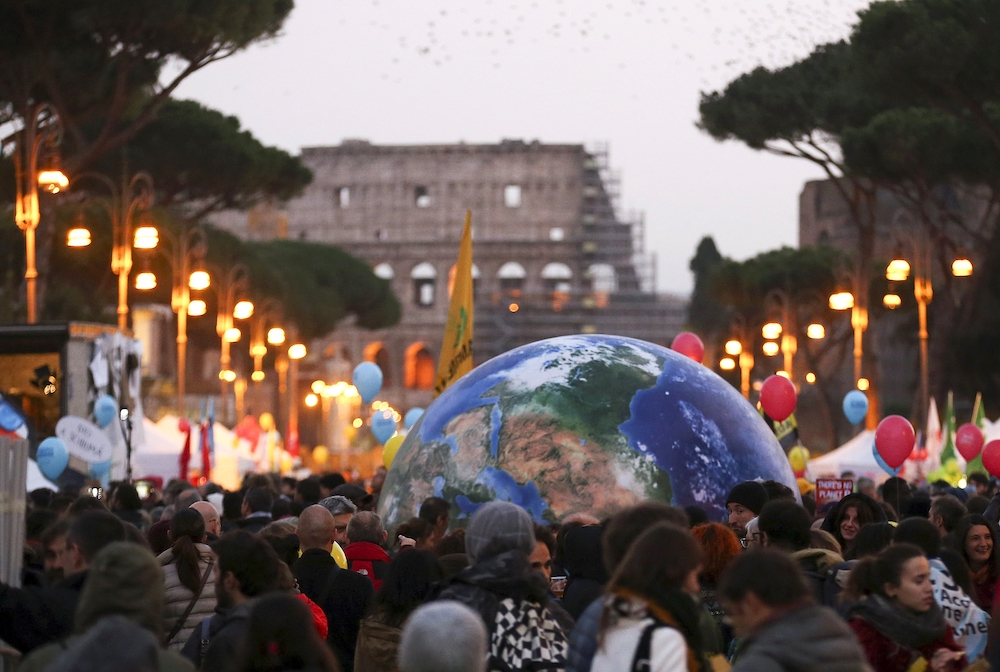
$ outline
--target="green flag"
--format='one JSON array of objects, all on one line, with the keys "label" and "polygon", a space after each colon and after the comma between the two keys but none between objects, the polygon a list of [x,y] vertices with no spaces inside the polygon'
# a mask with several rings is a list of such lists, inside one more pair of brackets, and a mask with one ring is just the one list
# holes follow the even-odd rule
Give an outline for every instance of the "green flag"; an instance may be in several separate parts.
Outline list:
[{"label": "green flag", "polygon": [[947,405],[942,428],[943,447],[941,451],[940,462],[941,466],[936,472],[928,475],[928,481],[933,476],[947,481],[956,487],[963,474],[959,466],[959,457],[954,442],[956,426],[954,412],[953,393],[949,391]]},{"label": "green flag", "polygon": [[[976,425],[985,435],[985,408],[982,399],[981,393],[977,393],[972,414],[972,423]],[[967,464],[966,475],[976,472],[987,473],[982,461],[982,452]]]}]

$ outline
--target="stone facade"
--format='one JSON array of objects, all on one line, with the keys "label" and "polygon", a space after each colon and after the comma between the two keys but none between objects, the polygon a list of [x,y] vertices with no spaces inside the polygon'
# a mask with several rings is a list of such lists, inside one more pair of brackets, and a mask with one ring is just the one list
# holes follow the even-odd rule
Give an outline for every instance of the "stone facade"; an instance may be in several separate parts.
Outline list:
[{"label": "stone facade", "polygon": [[390,279],[403,308],[400,323],[388,329],[370,332],[345,323],[322,342],[313,344],[302,374],[331,379],[348,375],[352,365],[363,359],[379,362],[388,380],[382,397],[398,409],[428,405],[448,308],[449,277],[455,263],[466,210],[472,210],[475,289],[475,362],[480,362],[519,345],[549,337],[583,332],[620,334],[666,344],[682,329],[687,305],[681,298],[659,296],[654,292],[653,260],[642,252],[642,217],[625,222],[615,207],[617,180],[607,166],[606,151],[589,152],[583,145],[512,141],[489,145],[447,145],[381,146],[349,139],[338,146],[303,148],[302,161],[315,173],[313,183],[279,212],[273,208],[218,216],[215,223],[243,237],[260,239],[283,237],[334,244],[369,262],[379,276]]}]

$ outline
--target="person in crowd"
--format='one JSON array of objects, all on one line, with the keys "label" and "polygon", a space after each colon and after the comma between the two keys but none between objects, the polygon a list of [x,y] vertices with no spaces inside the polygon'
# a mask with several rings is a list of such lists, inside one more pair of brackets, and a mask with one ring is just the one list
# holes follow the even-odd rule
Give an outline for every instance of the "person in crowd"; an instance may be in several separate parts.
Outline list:
[{"label": "person in crowd", "polygon": [[866,477],[861,477],[857,479],[855,491],[860,493],[874,500],[877,500],[877,489],[875,481],[873,479]]},{"label": "person in crowd", "polygon": [[869,663],[876,672],[906,672],[921,655],[928,662],[927,669],[936,672],[951,672],[964,669],[967,663],[965,652],[955,641],[952,632],[934,598],[929,564],[921,549],[911,544],[892,544],[877,556],[860,559],[850,574],[845,595],[854,601],[847,610],[848,624],[855,633]]},{"label": "person in crowd", "polygon": [[[321,640],[325,642],[329,632],[328,620],[324,611],[306,595],[298,589],[296,580],[288,564],[283,559],[279,564],[279,576],[277,590],[291,595],[305,605],[309,610],[315,629]],[[266,540],[272,543],[273,537]]]},{"label": "person in crowd", "polygon": [[47,585],[54,585],[60,582],[65,576],[63,563],[66,555],[66,538],[71,522],[65,518],[59,518],[44,530],[40,536],[43,554],[43,572]]},{"label": "person in crowd", "polygon": [[447,532],[450,522],[450,506],[447,501],[439,497],[430,497],[423,501],[418,512],[418,516],[430,524],[431,528],[431,538],[428,543],[434,546],[442,539]]},{"label": "person in crowd", "polygon": [[272,521],[278,521],[292,517],[292,509],[290,501],[282,496],[279,496],[274,498],[271,510]]},{"label": "person in crowd", "polygon": [[[432,526],[420,517],[413,517],[397,526],[396,531],[397,543],[399,543],[400,538],[412,540],[412,547],[421,550],[431,550],[433,547],[430,542],[432,537]],[[400,543],[400,549],[404,546]]]},{"label": "person in crowd", "polygon": [[90,563],[103,548],[114,542],[126,540],[125,524],[105,509],[85,511],[72,519],[65,537],[65,550],[61,560],[61,565],[65,578],[51,587],[36,587],[17,588],[0,583],[0,638],[23,654],[40,646],[67,636],[72,632],[75,612],[83,589],[88,578]]},{"label": "person in crowd", "polygon": [[719,594],[736,636],[740,638],[740,648],[734,658],[733,672],[810,672],[817,669],[826,672],[867,672],[864,655],[850,629],[832,610],[816,604],[806,583],[794,560],[787,553],[764,547],[744,553],[727,567],[720,579]]},{"label": "person in crowd", "polygon": [[255,601],[250,611],[241,663],[238,669],[242,672],[283,672],[297,670],[312,672],[339,672],[340,668],[333,654],[316,632],[308,607],[293,596],[283,592],[266,595]]},{"label": "person in crowd", "polygon": [[145,530],[149,526],[148,521],[143,512],[142,502],[135,487],[128,483],[121,483],[115,488],[111,506],[112,512],[125,522],[132,524],[138,529]]},{"label": "person in crowd", "polygon": [[315,500],[308,503],[316,503],[333,495],[333,490],[340,486],[344,485],[346,482],[345,478],[339,473],[328,473],[318,478],[316,482],[318,489],[318,494]]},{"label": "person in crowd", "polygon": [[551,583],[552,575],[552,560],[555,549],[555,536],[548,527],[536,524],[534,527],[534,532],[536,540],[535,548],[529,558],[532,568],[542,573],[545,577],[547,581]]},{"label": "person in crowd", "polygon": [[768,501],[780,500],[797,501],[793,490],[786,485],[774,480],[768,480],[761,483],[765,490],[768,496]]},{"label": "person in crowd", "polygon": [[884,482],[878,489],[880,496],[880,500],[889,504],[898,512],[901,517],[905,517],[905,513],[913,496],[912,490],[908,482],[904,479],[897,477],[891,477]]},{"label": "person in crowd", "polygon": [[895,529],[890,522],[879,522],[862,527],[855,538],[854,544],[848,559],[853,560],[878,554],[892,543]]},{"label": "person in crowd", "polygon": [[699,608],[694,598],[700,591],[698,579],[702,561],[702,549],[698,542],[688,531],[670,523],[658,523],[637,538],[609,582],[598,637],[599,645],[590,668],[591,672],[609,672],[635,668],[634,661],[649,660],[649,669],[658,672],[699,672],[710,669],[702,654]]},{"label": "person in crowd", "polygon": [[969,498],[965,505],[969,514],[979,514],[981,515],[985,513],[989,507],[990,500],[982,495],[974,495]]},{"label": "person in crowd", "polygon": [[333,541],[344,547],[348,544],[347,533],[347,528],[352,517],[357,511],[356,505],[349,499],[342,495],[335,495],[322,499],[318,504],[327,509],[334,519],[335,531]]},{"label": "person in crowd", "polygon": [[245,640],[253,599],[277,590],[280,576],[279,560],[271,547],[259,537],[244,530],[238,530],[222,536],[212,547],[216,557],[215,582],[216,614],[198,624],[182,649],[182,655],[192,661],[204,672],[236,672]]},{"label": "person in crowd", "polygon": [[[670,522],[684,529],[689,527],[689,518],[683,509],[659,502],[647,501],[619,512],[609,522],[605,529],[603,541],[603,552],[605,566],[613,576],[632,544],[643,532],[661,522]],[[571,633],[566,672],[589,672],[594,655],[597,649],[604,601],[601,597],[594,601],[581,615]]]},{"label": "person in crowd", "polygon": [[200,501],[192,504],[190,508],[199,512],[202,516],[204,520],[207,539],[210,543],[222,535],[221,521],[220,516],[216,508],[210,503],[206,501]]},{"label": "person in crowd", "polygon": [[742,540],[742,546],[747,549],[759,548],[763,546],[763,535],[759,529],[759,517],[753,517],[745,524],[745,535]]},{"label": "person in crowd", "polygon": [[572,528],[564,537],[564,557],[563,564],[568,576],[561,604],[575,621],[587,607],[602,594],[609,577],[603,562],[601,540],[604,529],[599,526],[590,525]]},{"label": "person in crowd", "polygon": [[171,650],[157,647],[162,635],[164,596],[162,573],[158,564],[150,552],[130,542],[115,541],[102,548],[93,558],[76,612],[73,633],[68,639],[40,647],[27,656],[17,668],[23,672],[41,672],[45,670],[70,669],[88,669],[96,662],[83,657],[87,651],[75,646],[98,629],[105,630],[111,625],[113,645],[97,652],[105,669],[136,669],[116,666],[120,654],[129,659],[129,646],[135,641],[121,635],[129,630],[110,618],[121,617],[152,636],[155,649],[147,659],[156,666],[147,668],[161,672],[190,672],[194,669],[190,662]]},{"label": "person in crowd", "polygon": [[392,562],[366,617],[361,622],[357,642],[354,664],[355,672],[392,672],[397,670],[397,656],[403,624],[413,611],[431,597],[435,584],[443,578],[436,559],[431,553],[424,551],[413,551],[398,554]]},{"label": "person in crowd", "polygon": [[706,523],[692,528],[691,533],[702,547],[703,557],[699,578],[701,602],[709,612],[717,625],[722,636],[722,650],[727,650],[732,640],[732,631],[717,597],[718,580],[724,570],[743,550],[739,540],[731,528],[721,523]]},{"label": "person in crowd", "polygon": [[855,538],[862,527],[877,522],[886,522],[886,517],[879,504],[867,496],[859,493],[851,493],[839,501],[828,513],[820,528],[834,535],[841,547],[845,558],[850,558]]},{"label": "person in crowd", "polygon": [[807,512],[793,501],[773,501],[765,505],[759,517],[760,528],[764,538],[764,546],[772,549],[789,553],[810,587],[813,597],[821,604],[832,605],[833,596],[829,586],[830,582],[830,569],[844,562],[840,555],[826,549],[810,548],[811,542],[810,528],[811,521]]},{"label": "person in crowd", "polygon": [[948,535],[952,534],[959,521],[968,514],[966,507],[955,495],[947,494],[934,498],[931,504],[929,518],[938,529],[945,543],[950,545],[951,541]]},{"label": "person in crowd", "polygon": [[966,515],[958,521],[952,532],[952,546],[965,560],[971,573],[974,594],[972,596],[976,604],[983,609],[988,611],[992,610],[1000,576],[1000,531],[995,523],[980,515]]},{"label": "person in crowd", "polygon": [[729,525],[742,541],[746,536],[746,526],[749,521],[757,516],[769,499],[767,493],[762,484],[755,481],[746,481],[738,484],[731,489],[727,496],[726,507],[729,515],[728,519]]},{"label": "person in crowd", "polygon": [[215,585],[210,579],[215,563],[214,555],[209,547],[204,544],[206,535],[204,518],[200,512],[191,508],[178,512],[171,520],[170,536],[173,546],[156,558],[162,568],[165,593],[165,602],[163,616],[164,643],[173,650],[179,652],[190,637],[196,624],[212,616],[216,606]]},{"label": "person in crowd", "polygon": [[525,510],[509,502],[492,501],[479,508],[469,522],[466,532],[466,550],[471,566],[447,580],[437,599],[459,601],[477,611],[488,629],[491,643],[489,654],[491,669],[501,669],[513,659],[520,659],[523,669],[543,664],[555,668],[565,667],[567,634],[548,608],[548,587],[542,575],[530,568],[529,557],[535,546],[533,523]]},{"label": "person in crowd", "polygon": [[374,590],[378,591],[388,570],[391,559],[383,547],[389,534],[384,530],[381,519],[376,513],[369,511],[360,511],[352,517],[347,529],[348,546],[344,549],[348,564],[348,569],[367,577],[373,584]]},{"label": "person in crowd", "polygon": [[343,496],[350,500],[356,507],[358,511],[369,511],[373,510],[374,497],[369,493],[360,485],[353,483],[346,483],[334,488],[331,492],[331,496]]},{"label": "person in crowd", "polygon": [[824,530],[814,528],[810,528],[810,548],[822,548],[833,552],[842,557],[842,548],[836,538],[830,533]]},{"label": "person in crowd", "polygon": [[[202,500],[197,490],[192,487],[178,491],[172,504],[165,509],[160,519],[149,527],[146,533],[147,541],[153,553],[157,555],[170,548],[171,544],[169,537],[170,520],[176,512],[190,508],[193,504]],[[170,510],[170,506],[175,507]]]},{"label": "person in crowd", "polygon": [[445,535],[433,550],[439,559],[439,564],[445,577],[450,577],[469,566],[468,558],[465,552],[465,528],[458,528]]},{"label": "person in crowd", "polygon": [[244,495],[241,510],[242,517],[238,524],[240,529],[253,533],[257,533],[272,521],[271,509],[273,504],[273,496],[269,488],[261,487],[250,487]]},{"label": "person in crowd", "polygon": [[710,522],[708,516],[704,509],[698,506],[691,505],[684,507],[684,512],[688,515],[690,527],[693,528],[699,525]]},{"label": "person in crowd", "polygon": [[415,611],[404,627],[400,642],[398,659],[400,672],[487,672],[488,633],[478,614],[472,609],[458,602],[442,601],[422,606]]},{"label": "person in crowd", "polygon": [[73,518],[87,511],[94,510],[109,511],[102,500],[90,495],[83,495],[75,499],[69,507],[67,511],[67,516]]},{"label": "person in crowd", "polygon": [[222,508],[221,527],[223,534],[239,529],[239,522],[242,516],[243,493],[238,490],[233,492],[226,492],[223,496]]},{"label": "person in crowd", "polygon": [[956,641],[965,650],[970,661],[974,661],[984,654],[988,635],[989,614],[977,606],[969,596],[972,589],[962,558],[957,558],[960,567],[965,570],[962,576],[956,578],[941,557],[941,536],[937,527],[927,519],[909,518],[900,523],[894,531],[893,542],[913,544],[922,550],[928,561],[934,597],[952,631]]},{"label": "person in crowd", "polygon": [[989,499],[990,489],[990,481],[989,476],[981,472],[975,471],[967,475],[967,484],[975,488],[975,494]]},{"label": "person in crowd", "polygon": [[327,616],[329,629],[327,640],[344,671],[349,672],[353,669],[353,663],[360,622],[364,615],[374,591],[372,581],[357,573],[341,569],[331,556],[336,523],[332,514],[322,504],[305,508],[299,518],[298,532],[302,553],[292,570],[302,592],[319,605]]}]

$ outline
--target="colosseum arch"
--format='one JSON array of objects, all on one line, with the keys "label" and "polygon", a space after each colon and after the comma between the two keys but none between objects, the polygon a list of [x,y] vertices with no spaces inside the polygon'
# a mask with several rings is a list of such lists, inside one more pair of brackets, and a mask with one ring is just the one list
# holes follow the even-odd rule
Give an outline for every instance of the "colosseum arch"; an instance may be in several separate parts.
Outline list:
[{"label": "colosseum arch", "polygon": [[404,359],[404,385],[407,389],[424,390],[429,390],[433,388],[436,371],[434,359],[424,342],[418,340],[406,348]]}]

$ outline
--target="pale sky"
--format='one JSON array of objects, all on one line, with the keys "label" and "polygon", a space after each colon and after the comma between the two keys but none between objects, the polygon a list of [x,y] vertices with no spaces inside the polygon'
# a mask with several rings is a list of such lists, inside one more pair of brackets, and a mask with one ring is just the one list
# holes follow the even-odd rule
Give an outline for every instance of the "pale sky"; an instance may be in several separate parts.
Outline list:
[{"label": "pale sky", "polygon": [[767,249],[797,243],[798,196],[804,181],[820,177],[819,171],[802,161],[760,154],[735,143],[719,144],[695,127],[699,92],[719,89],[735,76],[758,65],[781,66],[807,54],[814,45],[846,37],[862,0],[391,0],[298,0],[280,38],[212,65],[190,77],[175,93],[238,117],[259,139],[297,153],[301,147],[337,144],[346,137],[388,144],[476,142],[493,143],[509,137],[555,143],[609,143],[611,166],[622,175],[622,209],[646,212],[646,248],[658,255],[657,290],[687,294],[693,284],[687,265],[701,236],[713,235],[722,253],[740,260]]}]

